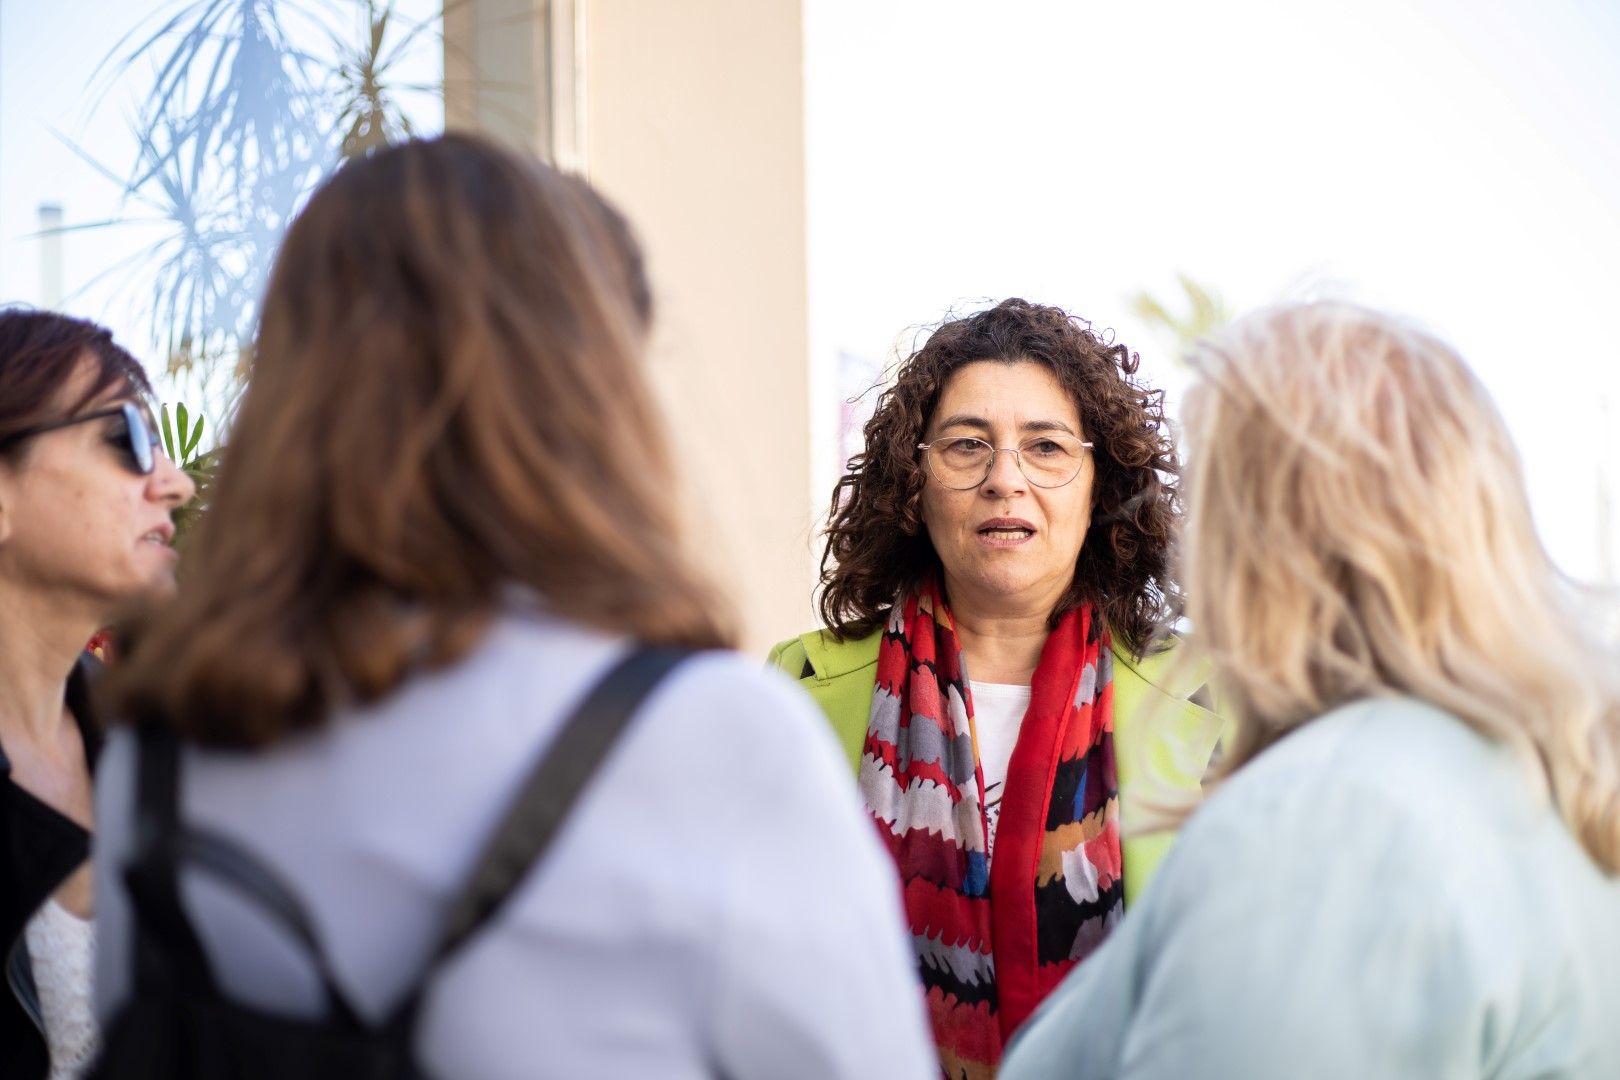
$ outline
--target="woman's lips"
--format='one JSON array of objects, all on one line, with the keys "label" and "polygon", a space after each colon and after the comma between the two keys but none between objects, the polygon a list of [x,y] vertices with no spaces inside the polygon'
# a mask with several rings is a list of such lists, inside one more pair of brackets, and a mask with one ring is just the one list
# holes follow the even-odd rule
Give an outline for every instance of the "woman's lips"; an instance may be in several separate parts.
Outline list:
[{"label": "woman's lips", "polygon": [[158,548],[174,559],[178,554],[172,546],[174,531],[172,524],[165,524],[142,535],[138,546]]},{"label": "woman's lips", "polygon": [[991,547],[1015,547],[1028,541],[1034,536],[1035,530],[1031,524],[1022,519],[998,518],[983,522],[977,530],[977,535],[981,543]]}]

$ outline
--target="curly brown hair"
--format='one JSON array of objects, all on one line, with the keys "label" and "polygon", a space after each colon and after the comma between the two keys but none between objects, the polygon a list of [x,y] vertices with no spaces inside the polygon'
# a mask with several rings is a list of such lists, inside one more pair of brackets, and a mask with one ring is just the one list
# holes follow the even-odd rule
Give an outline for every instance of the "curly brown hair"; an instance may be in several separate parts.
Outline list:
[{"label": "curly brown hair", "polygon": [[1180,514],[1177,462],[1160,392],[1138,381],[1139,355],[1093,330],[1090,323],[1061,309],[1014,298],[970,315],[945,321],[899,367],[895,383],[879,396],[874,414],[864,429],[866,451],[852,458],[834,490],[821,569],[820,611],[830,631],[841,640],[862,636],[882,625],[897,596],[941,569],[938,557],[922,525],[919,503],[926,476],[917,448],[945,385],[957,368],[975,361],[1034,362],[1048,366],[1074,400],[1096,456],[1092,522],[1069,589],[1052,613],[1053,626],[1064,612],[1089,599],[1101,611],[1116,638],[1138,657],[1155,644],[1181,608],[1181,596],[1170,576],[1172,534]]}]

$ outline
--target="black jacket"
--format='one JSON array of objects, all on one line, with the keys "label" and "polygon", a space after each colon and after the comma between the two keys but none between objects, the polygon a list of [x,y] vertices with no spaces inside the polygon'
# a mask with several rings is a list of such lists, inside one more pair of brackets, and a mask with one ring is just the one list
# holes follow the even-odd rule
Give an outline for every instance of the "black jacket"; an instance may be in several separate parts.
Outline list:
[{"label": "black jacket", "polygon": [[[90,833],[12,782],[10,761],[0,746],[0,947],[3,951],[6,989],[0,996],[0,1076],[10,1080],[35,1080],[48,1075],[49,1060],[35,984],[24,935],[27,921],[64,880],[90,856]],[[87,653],[71,674],[66,687],[66,704],[79,726],[88,761],[93,771],[102,744],[102,733],[90,706],[89,687],[99,665]]]}]

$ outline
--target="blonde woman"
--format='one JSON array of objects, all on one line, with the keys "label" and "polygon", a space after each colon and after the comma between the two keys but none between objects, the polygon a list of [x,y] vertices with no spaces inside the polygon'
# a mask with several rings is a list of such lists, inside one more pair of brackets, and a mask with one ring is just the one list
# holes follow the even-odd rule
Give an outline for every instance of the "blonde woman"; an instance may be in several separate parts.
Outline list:
[{"label": "blonde woman", "polygon": [[1060,988],[1013,1043],[1004,1078],[1620,1077],[1620,703],[1616,662],[1583,629],[1532,528],[1520,467],[1499,415],[1457,354],[1427,334],[1376,312],[1319,302],[1250,316],[1200,351],[1203,380],[1187,401],[1189,460],[1185,577],[1195,629],[1215,658],[1236,722],[1219,789],[1192,817],[1147,895],[1099,952]]}]

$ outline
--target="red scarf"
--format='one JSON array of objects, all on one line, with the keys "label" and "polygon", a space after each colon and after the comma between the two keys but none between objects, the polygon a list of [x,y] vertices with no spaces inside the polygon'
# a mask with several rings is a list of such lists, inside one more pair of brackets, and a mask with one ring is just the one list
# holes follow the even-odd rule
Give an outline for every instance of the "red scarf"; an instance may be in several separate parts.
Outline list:
[{"label": "red scarf", "polygon": [[1006,1039],[1073,966],[1092,951],[1124,911],[1112,716],[1112,654],[1109,635],[1088,604],[1065,614],[1047,639],[1031,683],[1031,701],[1010,759],[991,866],[987,858],[985,796],[965,667],[954,624],[936,581],[897,601],[880,645],[876,684],[860,772],[860,789],[900,871],[907,912],[941,1062],[950,1080],[986,1080],[993,1077]]}]

